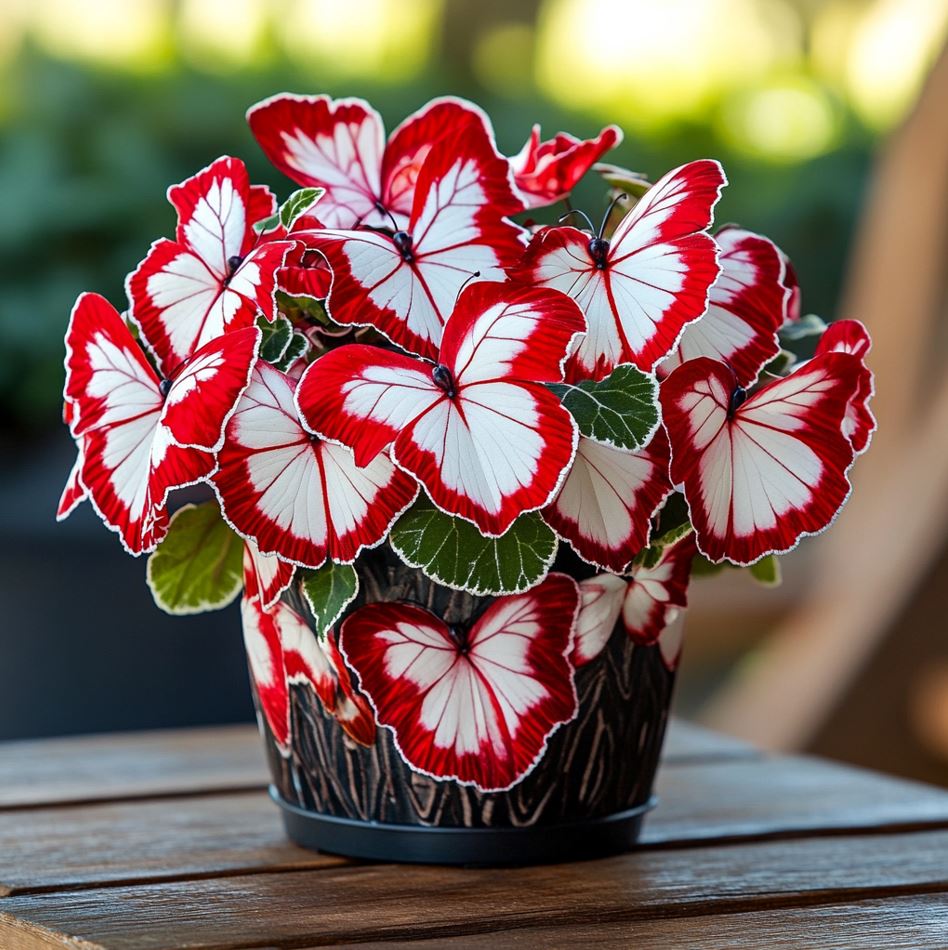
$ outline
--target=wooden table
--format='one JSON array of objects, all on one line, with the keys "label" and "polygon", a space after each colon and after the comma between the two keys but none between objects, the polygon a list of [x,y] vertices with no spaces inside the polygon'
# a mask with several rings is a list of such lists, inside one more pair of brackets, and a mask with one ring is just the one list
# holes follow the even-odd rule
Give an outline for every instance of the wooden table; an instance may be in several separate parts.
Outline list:
[{"label": "wooden table", "polygon": [[45,948],[299,948],[333,945],[439,948],[611,947],[890,948],[948,947],[948,792],[807,758],[769,757],[731,739],[676,723],[671,731],[658,788],[663,802],[647,821],[641,850],[624,856],[582,863],[511,870],[475,870],[357,863],[300,849],[285,841],[277,812],[264,793],[266,778],[259,739],[250,727],[10,743],[0,747],[0,942],[2,950]]}]

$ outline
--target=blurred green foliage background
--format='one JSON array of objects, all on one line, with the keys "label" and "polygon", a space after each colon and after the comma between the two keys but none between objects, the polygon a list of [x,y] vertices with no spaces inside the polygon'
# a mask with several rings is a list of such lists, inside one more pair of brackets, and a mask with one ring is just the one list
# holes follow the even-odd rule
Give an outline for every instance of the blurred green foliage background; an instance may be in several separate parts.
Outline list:
[{"label": "blurred green foliage background", "polygon": [[[562,128],[583,136],[614,120],[626,129],[626,140],[609,160],[655,176],[684,160],[711,155],[723,160],[731,182],[718,216],[770,234],[793,256],[803,284],[805,309],[833,316],[846,255],[877,140],[904,112],[945,31],[946,0],[670,0],[664,3],[605,0],[345,0],[177,0],[6,0],[0,13],[0,207],[0,431],[5,442],[45,433],[59,422],[63,331],[72,302],[82,290],[97,290],[122,306],[124,276],[174,224],[164,189],[226,152],[246,159],[253,177],[286,194],[291,185],[268,167],[244,124],[246,107],[280,90],[366,96],[381,110],[390,127],[432,95],[454,93],[474,97],[493,116],[502,150],[516,152],[537,120],[549,135]],[[585,182],[577,205],[597,216],[605,194],[597,182]]]},{"label": "blurred green foliage background", "polygon": [[[517,152],[536,121],[548,137],[561,129],[586,136],[612,121],[625,129],[626,140],[608,159],[655,177],[683,161],[706,156],[721,158],[731,179],[717,216],[769,234],[792,256],[801,277],[805,309],[834,316],[874,154],[909,109],[946,35],[948,0],[0,0],[0,578],[0,738],[244,720],[252,716],[235,605],[220,613],[173,619],[153,608],[140,563],[128,558],[86,504],[62,525],[52,515],[75,449],[60,419],[64,328],[77,294],[94,289],[124,307],[123,280],[157,237],[170,234],[175,223],[164,190],[226,152],[245,159],[254,178],[286,195],[294,186],[268,167],[244,123],[246,107],[281,90],[366,96],[391,126],[434,95],[453,93],[476,99],[492,115],[502,150]],[[764,624],[746,588],[721,594],[741,603],[741,613],[706,609],[694,626],[724,645],[696,652],[681,693],[682,708],[699,704]],[[605,206],[605,188],[587,179],[573,203],[596,219]]]}]

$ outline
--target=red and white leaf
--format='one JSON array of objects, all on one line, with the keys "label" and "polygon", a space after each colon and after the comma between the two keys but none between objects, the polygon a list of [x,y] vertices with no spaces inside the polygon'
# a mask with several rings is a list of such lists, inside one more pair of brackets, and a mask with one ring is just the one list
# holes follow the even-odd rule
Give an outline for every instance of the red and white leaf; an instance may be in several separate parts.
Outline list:
[{"label": "red and white leaf", "polygon": [[268,609],[279,600],[280,595],[291,585],[296,567],[274,555],[266,555],[261,553],[254,542],[246,540],[244,551],[244,584],[247,597],[258,597],[264,609]]},{"label": "red and white leaf", "polygon": [[602,574],[580,582],[581,602],[574,638],[573,663],[578,668],[597,658],[606,646],[620,617],[627,635],[639,646],[659,645],[666,666],[670,671],[677,667],[681,644],[681,625],[674,625],[687,604],[687,591],[692,561],[696,552],[694,537],[690,534],[665,548],[658,562],[653,567],[637,566],[628,577],[619,577],[613,574]]},{"label": "red and white leaf", "polygon": [[280,93],[250,108],[247,118],[252,131],[265,154],[276,167],[297,183],[327,189],[320,203],[320,217],[328,228],[388,227],[391,213],[399,226],[404,226],[411,212],[414,190],[421,165],[436,142],[445,137],[456,137],[468,124],[476,124],[492,137],[489,122],[479,108],[463,100],[447,97],[434,100],[402,122],[386,143],[381,116],[364,100],[353,98],[334,100],[327,96],[303,96]]},{"label": "red and white leaf", "polygon": [[835,321],[829,324],[819,340],[816,350],[817,355],[829,352],[841,352],[853,355],[864,361],[871,350],[871,339],[865,326],[861,321],[849,319]]},{"label": "red and white leaf", "polygon": [[766,385],[743,402],[734,373],[725,365],[703,357],[683,364],[663,382],[660,393],[664,422],[671,448],[670,476],[674,484],[683,484],[700,551],[710,560],[749,564],[770,553],[781,553],[792,549],[801,537],[820,532],[831,523],[850,492],[847,474],[855,453],[841,430],[849,402],[857,389],[860,363],[847,354],[828,353],[814,359],[788,377]]},{"label": "red and white leaf", "polygon": [[417,419],[422,417],[444,398],[444,393],[432,381],[432,364],[366,344],[349,344],[330,351],[320,357],[303,373],[297,389],[297,401],[301,420],[311,431],[354,449],[356,464],[365,467]]},{"label": "red and white leaf", "polygon": [[487,536],[497,537],[505,533],[520,514],[545,507],[555,494],[574,455],[576,435],[573,421],[553,394],[539,386],[499,381],[468,387],[459,400],[443,399],[427,416],[414,421],[411,429],[401,434],[394,443],[393,458],[401,467],[415,475],[425,486],[434,503],[448,513],[470,520]]},{"label": "red and white leaf", "polygon": [[691,565],[697,549],[693,533],[664,548],[658,562],[652,567],[636,566],[628,580],[621,615],[627,634],[639,645],[648,646],[659,642],[664,630],[675,621],[687,604],[687,594]]},{"label": "red and white leaf", "polygon": [[[552,381],[570,340],[584,328],[582,314],[561,294],[487,282],[466,287],[450,320],[439,366],[370,346],[352,345],[332,350],[310,366],[300,381],[298,399],[301,415],[310,431],[352,447],[359,465],[373,458],[391,442],[393,461],[421,481],[434,503],[446,512],[470,520],[491,537],[503,534],[521,513],[544,507],[555,494],[574,455],[576,424],[557,398],[545,387],[517,373],[537,375]],[[434,380],[437,373],[442,374],[442,386]]]},{"label": "red and white leaf", "polygon": [[595,139],[581,140],[567,133],[558,133],[553,139],[541,142],[539,124],[533,126],[531,135],[520,152],[510,160],[516,186],[526,208],[545,207],[569,196],[578,182],[603,155],[622,141],[623,135],[618,126],[609,126],[603,129]]},{"label": "red and white leaf", "polygon": [[544,519],[587,563],[621,574],[648,542],[652,517],[673,488],[667,476],[669,458],[667,440],[660,430],[646,448],[633,452],[610,447],[581,436],[571,468],[554,502],[542,512]]},{"label": "red and white leaf", "polygon": [[702,159],[668,173],[627,213],[599,257],[592,251],[590,235],[570,226],[541,229],[532,240],[520,265],[510,271],[514,278],[526,284],[552,287],[574,297],[586,314],[589,330],[574,353],[569,374],[570,379],[603,378],[621,363],[631,362],[648,373],[675,348],[685,327],[700,318],[707,310],[709,290],[719,273],[715,241],[705,232],[712,222],[714,208],[726,180],[719,163]]},{"label": "red and white leaf", "polygon": [[163,421],[176,445],[217,452],[223,444],[225,426],[249,382],[256,360],[262,334],[258,328],[251,326],[214,339],[200,349],[175,376],[165,401]]},{"label": "red and white leaf", "polygon": [[453,629],[423,607],[402,603],[377,603],[361,608],[343,622],[340,638],[342,652],[356,673],[382,724],[391,729],[399,751],[413,769],[438,779],[452,779],[483,791],[505,791],[522,780],[542,757],[549,735],[576,715],[577,705],[572,666],[568,660],[579,599],[577,584],[564,575],[552,574],[528,593],[496,598],[467,632]]},{"label": "red and white leaf", "polygon": [[704,356],[726,363],[732,368],[740,385],[746,388],[754,383],[765,365],[781,350],[776,331],[784,324],[789,291],[784,282],[784,263],[779,249],[768,239],[736,227],[725,227],[715,236],[720,252],[719,261],[721,273],[711,289],[708,310],[702,318],[686,327],[676,350],[661,364],[660,371],[665,376],[684,361]]},{"label": "red and white leaf", "polygon": [[359,744],[368,747],[374,744],[377,730],[375,714],[365,697],[353,685],[348,667],[340,651],[334,634],[330,634],[327,639],[327,653],[333,665],[337,681],[337,688],[332,713],[349,737]]},{"label": "red and white leaf", "polygon": [[397,221],[406,222],[411,214],[418,178],[422,167],[434,145],[443,138],[454,140],[469,126],[476,126],[478,139],[485,136],[493,143],[493,130],[489,119],[479,107],[469,101],[449,96],[434,99],[404,120],[391,134],[383,157],[381,204],[395,215]]},{"label": "red and white leaf", "polygon": [[872,435],[876,428],[876,421],[869,407],[869,403],[874,394],[874,376],[864,361],[871,348],[871,339],[864,325],[858,320],[839,320],[830,324],[824,332],[816,348],[816,355],[831,352],[848,353],[860,360],[861,366],[857,390],[849,402],[843,424],[843,432],[858,455],[868,448]]},{"label": "red and white leaf", "polygon": [[289,693],[284,668],[282,638],[275,612],[265,610],[258,599],[244,596],[241,603],[243,633],[250,671],[257,693],[259,709],[282,755],[290,755],[290,714]]},{"label": "red and white leaf", "polygon": [[337,689],[335,668],[328,654],[304,619],[284,603],[279,602],[270,610],[277,618],[280,631],[283,654],[284,670],[287,685],[307,685],[312,688],[327,712],[334,714]]},{"label": "red and white leaf", "polygon": [[788,256],[781,251],[785,272],[783,281],[788,293],[787,298],[784,324],[798,321],[802,314],[802,297],[798,277],[794,267]]},{"label": "red and white leaf", "polygon": [[82,457],[81,442],[77,447],[77,457],[68,477],[57,507],[56,520],[61,521],[68,517],[87,496],[87,492],[81,481]]},{"label": "red and white leaf", "polygon": [[208,453],[175,445],[164,421],[165,400],[157,377],[120,315],[102,296],[83,293],[75,304],[66,337],[66,374],[65,397],[71,404],[71,425],[74,436],[82,438],[82,466],[79,478],[98,514],[109,527],[118,533],[125,547],[134,555],[154,549],[167,527],[166,498],[171,490],[203,480],[214,471],[214,458]]},{"label": "red and white leaf", "polygon": [[454,376],[462,386],[510,377],[540,383],[562,381],[566,356],[575,338],[585,331],[586,323],[577,305],[566,295],[543,288],[524,288],[505,283],[482,281],[470,285],[457,300],[441,346],[440,362],[451,367]]},{"label": "red and white leaf", "polygon": [[669,672],[674,672],[679,667],[683,645],[684,623],[672,621],[660,634],[657,642],[663,662]]},{"label": "red and white leaf", "polygon": [[179,213],[176,240],[159,239],[126,282],[132,317],[161,372],[168,377],[201,346],[231,330],[251,326],[260,312],[271,321],[275,315],[276,275],[294,242],[282,241],[260,243],[252,224],[273,211],[274,203],[269,191],[250,184],[243,162],[225,156],[169,191],[169,199]]},{"label": "red and white leaf", "polygon": [[326,257],[334,277],[326,306],[335,322],[345,325],[372,326],[402,348],[432,358],[437,354],[444,325],[464,285],[475,273],[485,280],[502,279],[504,270],[522,255],[521,229],[504,218],[521,207],[512,191],[508,164],[498,153],[486,131],[479,124],[468,123],[460,134],[441,140],[430,151],[418,174],[410,218],[398,237],[374,231],[327,230],[301,233],[299,237]]},{"label": "red and white leaf", "polygon": [[374,714],[363,696],[356,692],[332,636],[324,648],[304,619],[283,601],[266,608],[254,592],[258,587],[258,579],[252,575],[259,560],[245,557],[245,584],[248,592],[242,602],[243,627],[251,674],[256,686],[260,709],[281,752],[289,756],[291,743],[290,702],[289,686],[294,685],[311,687],[323,707],[355,741],[365,745],[373,744],[376,728]]},{"label": "red and white leaf", "polygon": [[294,401],[295,381],[263,361],[258,363],[249,385],[227,427],[227,437],[218,457],[219,470],[213,480],[224,516],[239,534],[255,542],[262,552],[302,566],[319,567],[328,557],[341,562],[352,562],[362,549],[375,546],[383,540],[394,520],[411,504],[417,493],[417,485],[382,455],[363,468],[358,466],[349,449],[314,437],[301,426]]},{"label": "red and white leaf", "polygon": [[299,297],[309,297],[321,300],[328,295],[331,284],[331,272],[325,258],[317,252],[308,249],[302,245],[297,245],[287,254],[283,266],[277,275],[277,287],[290,296]]},{"label": "red and white leaf", "polygon": [[384,129],[380,115],[363,100],[354,98],[334,100],[327,96],[307,96],[280,94],[258,103],[248,111],[247,117],[251,130],[270,161],[289,178],[301,185],[326,188],[326,192],[320,202],[320,218],[328,227],[353,227],[359,222],[372,226],[388,223],[375,206],[381,195],[381,165],[384,148]]},{"label": "red and white leaf", "polygon": [[204,260],[207,266],[222,274],[227,272],[229,258],[233,256],[247,254],[256,239],[250,229],[252,224],[273,214],[276,210],[275,198],[265,186],[251,186],[244,162],[235,158],[223,156],[183,182],[168,188],[168,199],[177,213],[176,241],[188,246]]},{"label": "red and white leaf", "polygon": [[581,598],[574,636],[571,658],[575,667],[579,668],[597,658],[605,647],[615,629],[617,621],[621,613],[627,588],[626,580],[613,574],[601,574],[583,581],[579,585]]}]

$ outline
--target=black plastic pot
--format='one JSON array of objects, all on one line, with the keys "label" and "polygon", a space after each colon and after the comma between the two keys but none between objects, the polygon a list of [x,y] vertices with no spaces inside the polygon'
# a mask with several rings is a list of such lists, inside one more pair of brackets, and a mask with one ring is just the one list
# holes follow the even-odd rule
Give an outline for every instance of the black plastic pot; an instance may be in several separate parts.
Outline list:
[{"label": "black plastic pot", "polygon": [[[398,753],[388,728],[378,727],[373,746],[356,744],[343,730],[308,686],[291,685],[290,707],[291,745],[287,756],[262,724],[272,775],[271,797],[281,807],[288,836],[303,847],[354,857],[389,861],[465,865],[517,865],[602,856],[628,850],[637,840],[644,814],[655,804],[652,788],[666,727],[674,676],[664,663],[659,648],[636,646],[618,626],[600,657],[576,671],[579,714],[550,737],[544,756],[522,781],[506,792],[484,792],[456,782],[435,780],[412,770]],[[349,609],[374,601],[406,599],[424,603],[450,622],[473,615],[489,600],[447,590],[380,554],[360,561],[361,596]],[[303,607],[292,592],[288,597],[299,610]]]}]

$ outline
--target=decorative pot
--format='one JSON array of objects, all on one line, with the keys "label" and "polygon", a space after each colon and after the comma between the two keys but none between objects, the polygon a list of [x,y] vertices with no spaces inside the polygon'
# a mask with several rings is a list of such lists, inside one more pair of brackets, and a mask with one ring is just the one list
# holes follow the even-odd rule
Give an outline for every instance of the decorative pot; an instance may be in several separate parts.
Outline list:
[{"label": "decorative pot", "polygon": [[[325,656],[342,667],[344,690],[329,694],[310,676],[294,675],[294,646],[286,653],[287,694],[277,696],[280,716],[267,711],[266,661],[248,640],[259,721],[272,775],[271,796],[280,807],[289,837],[304,847],[361,858],[407,862],[474,865],[514,865],[606,855],[626,850],[636,842],[644,814],[655,804],[652,789],[667,722],[678,649],[669,657],[668,640],[649,646],[636,645],[618,622],[599,656],[575,671],[577,714],[550,734],[543,752],[525,776],[505,791],[482,791],[473,786],[420,773],[405,760],[390,728],[375,725],[373,712],[353,684],[333,639]],[[496,598],[477,597],[440,586],[382,549],[363,554],[356,565],[361,587],[345,616],[368,604],[400,602],[422,604],[450,624],[474,617]],[[310,617],[297,587],[285,592],[282,603],[298,618]],[[680,644],[680,620],[665,632]],[[289,639],[311,633],[304,628]]]},{"label": "decorative pot", "polygon": [[[869,334],[859,322],[801,317],[797,282],[788,258],[768,239],[733,225],[709,233],[726,175],[717,161],[700,158],[649,181],[616,165],[597,165],[613,194],[599,229],[569,201],[574,186],[621,137],[613,126],[586,142],[564,133],[541,143],[537,125],[524,149],[510,159],[499,153],[487,115],[452,96],[431,101],[386,137],[379,114],[362,100],[284,94],[259,102],[247,115],[258,142],[277,168],[303,186],[281,203],[235,157],[223,156],[167,192],[178,218],[174,240],[159,239],[127,280],[128,309],[91,292],[79,296],[67,326],[63,416],[78,452],[56,514],[62,519],[86,498],[131,554],[149,553],[147,579],[158,605],[172,614],[223,608],[243,590],[244,631],[258,712],[289,834],[303,845],[365,858],[507,865],[615,852],[632,845],[648,807],[669,707],[690,573],[745,566],[764,584],[779,581],[776,557],[829,525],[850,493],[848,471],[875,429]],[[571,210],[552,224],[524,228],[513,218],[564,201]],[[169,509],[169,496],[205,482],[216,499]],[[812,358],[791,371],[797,340]]]}]

